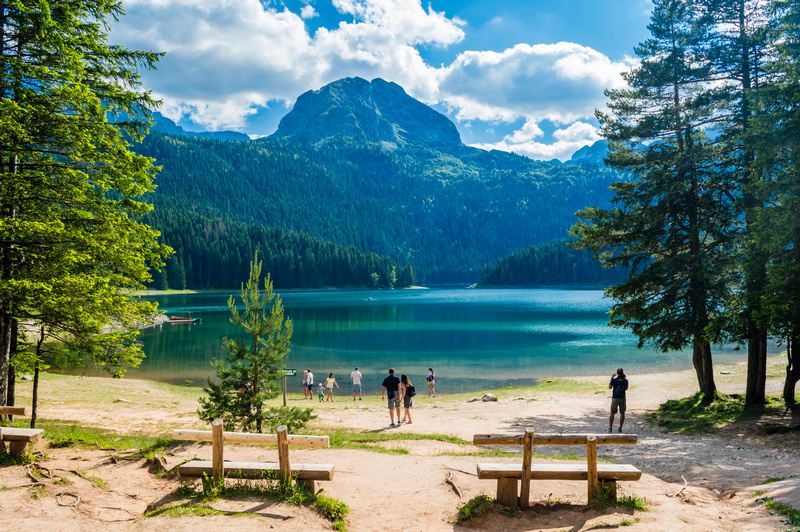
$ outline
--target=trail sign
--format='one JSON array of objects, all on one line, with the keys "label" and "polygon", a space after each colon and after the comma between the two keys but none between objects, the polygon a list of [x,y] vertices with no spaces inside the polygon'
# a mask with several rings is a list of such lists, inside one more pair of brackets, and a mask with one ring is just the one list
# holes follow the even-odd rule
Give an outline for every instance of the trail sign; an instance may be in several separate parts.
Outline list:
[{"label": "trail sign", "polygon": [[295,376],[297,373],[297,369],[295,368],[285,368],[283,371],[286,376]]}]

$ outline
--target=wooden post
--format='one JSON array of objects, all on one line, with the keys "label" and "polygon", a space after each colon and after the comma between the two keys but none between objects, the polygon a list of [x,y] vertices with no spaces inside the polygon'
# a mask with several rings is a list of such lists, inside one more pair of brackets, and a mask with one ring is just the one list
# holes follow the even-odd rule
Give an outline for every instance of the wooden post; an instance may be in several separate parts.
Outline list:
[{"label": "wooden post", "polygon": [[289,458],[287,427],[284,425],[277,427],[278,451],[279,469],[280,479],[282,483],[288,483],[291,479],[291,474]]},{"label": "wooden post", "polygon": [[223,432],[224,428],[222,419],[217,418],[212,423],[212,476],[214,483],[218,485],[224,479],[223,460],[224,438]]},{"label": "wooden post", "polygon": [[286,375],[284,372],[283,379],[283,406],[286,406]]},{"label": "wooden post", "polygon": [[520,492],[519,505],[520,507],[525,508],[529,507],[530,503],[531,464],[532,460],[532,447],[534,432],[534,428],[526,428],[523,443],[524,447],[523,452],[522,475]]},{"label": "wooden post", "polygon": [[499,503],[505,506],[514,508],[518,503],[518,497],[517,492],[518,480],[515,478],[510,478],[507,477],[503,478],[499,478],[497,482],[497,496],[496,498]]},{"label": "wooden post", "polygon": [[598,494],[600,486],[598,481],[597,460],[597,445],[596,438],[593,434],[587,437],[587,461],[588,483],[588,497],[589,501],[593,500]]}]

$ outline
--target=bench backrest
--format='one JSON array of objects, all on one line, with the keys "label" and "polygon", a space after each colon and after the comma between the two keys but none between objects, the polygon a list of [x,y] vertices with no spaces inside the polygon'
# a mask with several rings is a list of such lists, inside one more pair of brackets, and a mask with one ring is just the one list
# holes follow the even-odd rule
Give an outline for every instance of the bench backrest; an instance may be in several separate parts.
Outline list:
[{"label": "bench backrest", "polygon": [[[594,436],[597,445],[637,444],[639,436],[631,434],[587,434],[534,433],[531,445],[587,445],[590,436]],[[481,446],[496,445],[524,445],[525,433],[514,433],[510,434],[477,434],[473,436],[473,445]]]},{"label": "bench backrest", "polygon": [[24,407],[9,406],[3,405],[5,406],[0,406],[0,415],[26,416],[27,416],[27,409]]},{"label": "bench backrest", "polygon": [[579,445],[586,446],[587,454],[588,493],[590,500],[599,493],[600,488],[598,480],[597,465],[597,445],[626,444],[636,444],[639,436],[628,434],[563,434],[549,433],[535,434],[533,428],[526,428],[525,433],[503,434],[478,434],[473,436],[473,445],[483,446],[490,445],[523,445],[523,458],[520,500],[523,507],[529,507],[529,500],[531,476],[532,449],[533,445]]},{"label": "bench backrest", "polygon": [[291,474],[288,449],[289,445],[312,447],[330,447],[329,436],[288,435],[288,431],[285,425],[278,426],[276,434],[267,434],[224,432],[223,419],[215,419],[212,423],[212,431],[173,430],[173,440],[212,441],[212,475],[215,482],[220,482],[223,478],[223,462],[224,442],[237,443],[248,443],[273,444],[278,446],[278,460],[281,478],[283,482],[289,482]]},{"label": "bench backrest", "polygon": [[[227,443],[255,444],[278,445],[278,434],[272,434],[249,433],[233,432],[223,432],[223,441]],[[330,448],[329,436],[293,435],[288,435],[287,439],[288,445],[293,446],[324,448]],[[213,441],[213,431],[187,430],[177,429],[173,431],[173,439],[177,440],[200,441]]]}]

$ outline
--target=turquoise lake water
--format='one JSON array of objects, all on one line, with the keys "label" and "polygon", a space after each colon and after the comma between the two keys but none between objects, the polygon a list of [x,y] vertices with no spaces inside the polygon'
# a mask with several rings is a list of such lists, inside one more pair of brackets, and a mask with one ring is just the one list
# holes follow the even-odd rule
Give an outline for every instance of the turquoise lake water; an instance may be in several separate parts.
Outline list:
[{"label": "turquoise lake water", "polygon": [[[424,289],[420,290],[295,292],[281,293],[287,316],[295,322],[287,368],[298,368],[298,376],[287,378],[288,391],[299,391],[303,368],[312,368],[316,382],[334,371],[343,393],[351,393],[349,374],[358,365],[363,374],[366,393],[380,392],[380,384],[390,366],[408,375],[421,391],[424,387],[423,378],[430,366],[437,372],[437,392],[472,391],[512,385],[534,385],[538,379],[574,375],[609,375],[620,365],[632,379],[636,373],[691,368],[691,353],[659,353],[650,348],[636,349],[636,340],[629,332],[605,326],[610,303],[599,290],[518,289]],[[182,384],[188,379],[201,386],[213,372],[209,361],[224,354],[220,347],[223,336],[236,337],[240,332],[228,322],[227,294],[190,294],[156,297],[164,314],[187,314],[202,318],[199,324],[166,324],[142,330],[141,338],[147,357],[139,368],[129,370],[127,376]],[[733,363],[746,360],[744,351],[714,349],[715,363]]]}]

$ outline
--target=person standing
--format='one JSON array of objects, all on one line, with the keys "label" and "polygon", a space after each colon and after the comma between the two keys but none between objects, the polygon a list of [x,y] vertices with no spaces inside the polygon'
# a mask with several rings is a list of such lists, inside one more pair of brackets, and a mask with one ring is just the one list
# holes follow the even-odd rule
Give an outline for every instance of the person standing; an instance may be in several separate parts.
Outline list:
[{"label": "person standing", "polygon": [[416,394],[415,388],[406,374],[402,374],[400,379],[401,383],[401,396],[403,400],[404,413],[403,422],[408,424],[412,424],[410,412],[412,405],[412,399]]},{"label": "person standing", "polygon": [[334,376],[334,373],[330,373],[328,379],[327,377],[326,381],[327,401],[334,402],[333,395],[333,388],[334,384],[337,388],[339,388],[338,384]]},{"label": "person standing", "polygon": [[313,374],[310,369],[305,370],[307,371],[307,388],[309,392],[308,394],[308,398],[313,400],[313,391],[314,378]]},{"label": "person standing", "polygon": [[401,422],[400,415],[400,380],[395,375],[395,370],[392,368],[389,369],[389,376],[384,379],[382,383],[382,395],[381,400],[388,396],[388,405],[391,423],[389,427],[395,427],[394,416],[396,410],[397,416],[398,426]]},{"label": "person standing", "polygon": [[622,428],[625,420],[626,402],[626,391],[628,388],[628,381],[624,373],[622,368],[618,368],[612,377],[609,386],[612,391],[612,398],[608,433],[612,433],[614,418],[618,409],[620,414],[620,419],[618,432],[622,434]]},{"label": "person standing", "polygon": [[304,370],[302,384],[304,391],[304,399],[309,398],[309,396],[311,392],[308,387],[308,370]]},{"label": "person standing", "polygon": [[426,380],[428,384],[428,391],[429,397],[435,397],[435,387],[434,389],[436,377],[435,373],[432,368],[429,368]]},{"label": "person standing", "polygon": [[358,394],[359,402],[362,398],[362,387],[361,383],[362,379],[362,375],[358,367],[355,367],[355,370],[351,373],[350,378],[353,383],[353,399],[355,402],[356,394]]}]

